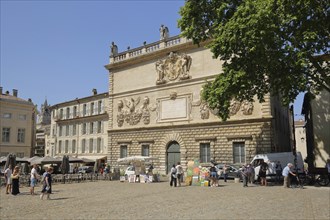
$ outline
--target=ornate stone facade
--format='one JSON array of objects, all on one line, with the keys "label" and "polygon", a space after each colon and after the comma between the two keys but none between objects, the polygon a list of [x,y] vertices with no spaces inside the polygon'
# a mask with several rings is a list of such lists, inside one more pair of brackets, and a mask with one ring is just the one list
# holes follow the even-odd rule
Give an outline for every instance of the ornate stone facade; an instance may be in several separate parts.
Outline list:
[{"label": "ornate stone facade", "polygon": [[[108,162],[114,167],[118,166],[117,161],[120,157],[139,155],[147,155],[159,158],[154,163],[156,172],[166,173],[171,165],[179,161],[185,167],[189,160],[199,159],[203,162],[208,162],[212,159],[221,162],[242,164],[250,161],[256,153],[270,152],[276,150],[278,137],[282,138],[286,144],[284,148],[289,149],[289,140],[273,129],[273,122],[276,117],[273,115],[275,106],[272,97],[267,96],[264,103],[232,100],[230,110],[231,118],[225,122],[221,121],[217,116],[216,110],[210,110],[206,102],[201,100],[200,92],[205,81],[214,79],[221,70],[221,62],[212,58],[212,54],[209,49],[198,47],[185,39],[176,36],[153,43],[149,45],[144,45],[145,50],[139,48],[118,54],[118,56],[111,58],[110,63],[106,67],[109,72],[109,119],[109,153]],[[279,117],[285,117],[285,108]],[[280,110],[279,105],[275,107]]]}]

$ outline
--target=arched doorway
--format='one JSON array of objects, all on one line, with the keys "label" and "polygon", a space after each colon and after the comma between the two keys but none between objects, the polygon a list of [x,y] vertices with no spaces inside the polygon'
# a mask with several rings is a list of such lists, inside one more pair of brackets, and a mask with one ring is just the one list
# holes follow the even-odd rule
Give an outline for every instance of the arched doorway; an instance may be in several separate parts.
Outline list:
[{"label": "arched doorway", "polygon": [[177,164],[177,162],[180,162],[180,145],[175,141],[173,141],[168,144],[167,153],[167,173],[170,172],[171,168],[174,165],[172,164]]}]

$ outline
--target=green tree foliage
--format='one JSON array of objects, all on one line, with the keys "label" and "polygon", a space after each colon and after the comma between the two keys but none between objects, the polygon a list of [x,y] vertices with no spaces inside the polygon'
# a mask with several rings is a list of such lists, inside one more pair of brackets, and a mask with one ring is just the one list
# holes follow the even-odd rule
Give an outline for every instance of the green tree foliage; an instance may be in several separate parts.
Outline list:
[{"label": "green tree foliage", "polygon": [[[219,110],[218,115],[224,120],[229,118],[229,106],[232,99],[252,101],[255,96],[262,102],[266,93],[280,95],[283,104],[286,105],[293,101],[300,92],[309,91],[311,87],[317,91],[324,89],[329,91],[330,77],[329,65],[330,11],[329,0],[187,0],[185,4],[180,11],[181,17],[178,21],[178,25],[182,32],[182,36],[192,39],[195,44],[209,41],[208,46],[216,58],[223,61],[222,70],[214,80],[206,83],[201,94],[202,98],[207,101],[210,108]],[[321,63],[320,54],[326,54],[327,61]]]}]

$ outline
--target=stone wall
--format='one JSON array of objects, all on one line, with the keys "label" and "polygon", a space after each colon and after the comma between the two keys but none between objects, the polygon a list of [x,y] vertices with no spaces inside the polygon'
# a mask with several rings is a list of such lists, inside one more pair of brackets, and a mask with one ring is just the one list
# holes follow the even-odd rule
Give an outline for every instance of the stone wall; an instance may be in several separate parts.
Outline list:
[{"label": "stone wall", "polygon": [[150,156],[160,158],[154,164],[155,168],[163,174],[166,170],[166,155],[168,144],[172,141],[179,142],[181,155],[181,163],[186,169],[187,161],[200,158],[200,143],[210,143],[211,149],[211,158],[220,163],[233,163],[233,142],[245,142],[246,162],[250,162],[253,157],[256,153],[270,152],[272,143],[272,136],[270,126],[270,122],[266,120],[261,120],[253,122],[249,121],[238,124],[212,124],[200,126],[190,126],[166,128],[131,130],[124,132],[119,130],[110,132],[109,144],[110,152],[110,165],[116,167],[117,165],[116,161],[120,158],[120,145],[124,144],[128,146],[128,156],[141,155],[141,145],[144,143],[150,143]]}]

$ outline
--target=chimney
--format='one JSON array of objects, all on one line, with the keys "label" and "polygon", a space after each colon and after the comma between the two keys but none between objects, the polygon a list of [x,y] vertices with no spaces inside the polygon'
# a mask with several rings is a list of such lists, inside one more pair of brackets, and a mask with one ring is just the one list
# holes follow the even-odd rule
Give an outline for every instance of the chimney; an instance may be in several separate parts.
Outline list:
[{"label": "chimney", "polygon": [[97,95],[97,90],[94,88],[92,91],[93,95]]},{"label": "chimney", "polygon": [[13,89],[13,96],[17,97],[18,93],[18,90],[17,89]]},{"label": "chimney", "polygon": [[0,95],[2,95],[3,91],[3,87],[0,87]]}]

